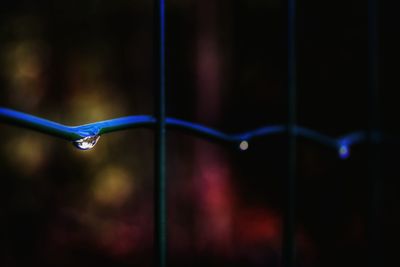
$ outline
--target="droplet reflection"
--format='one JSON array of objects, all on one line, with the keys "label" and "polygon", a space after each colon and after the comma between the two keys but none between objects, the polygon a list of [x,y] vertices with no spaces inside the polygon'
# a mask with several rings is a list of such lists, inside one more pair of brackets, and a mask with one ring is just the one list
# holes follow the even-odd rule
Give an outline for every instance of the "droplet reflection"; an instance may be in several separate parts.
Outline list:
[{"label": "droplet reflection", "polygon": [[100,137],[99,135],[95,135],[91,136],[88,136],[78,140],[74,141],[73,142],[74,146],[81,150],[89,150],[93,148],[97,143]]}]

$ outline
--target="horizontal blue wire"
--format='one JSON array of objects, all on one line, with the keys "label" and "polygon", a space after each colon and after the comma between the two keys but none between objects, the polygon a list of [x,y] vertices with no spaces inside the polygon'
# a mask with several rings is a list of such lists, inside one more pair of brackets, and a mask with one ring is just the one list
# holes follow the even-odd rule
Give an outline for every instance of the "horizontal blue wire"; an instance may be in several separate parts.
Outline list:
[{"label": "horizontal blue wire", "polygon": [[338,143],[336,139],[320,133],[314,130],[302,127],[296,126],[295,127],[295,131],[294,129],[296,135],[306,137],[304,138],[308,139],[324,144],[328,146],[334,147],[334,148],[338,146]]},{"label": "horizontal blue wire", "polygon": [[0,108],[0,121],[6,122],[12,124],[20,126],[58,137],[60,137],[69,140],[74,140],[82,138],[82,135],[77,132],[73,127],[69,127],[55,122],[17,111],[5,108]]},{"label": "horizontal blue wire", "polygon": [[[10,109],[6,108],[0,108],[0,121],[11,124],[27,128],[71,141],[75,141],[88,136],[99,135],[122,130],[144,127],[151,127],[155,126],[157,121],[155,117],[148,115],[139,115],[129,116],[77,126],[68,126],[28,114]],[[242,141],[248,141],[252,139],[273,135],[282,134],[286,133],[287,129],[287,125],[268,125],[238,134],[228,134],[218,130],[199,124],[190,122],[175,118],[168,117],[166,120],[166,126],[180,130],[187,131],[205,138],[221,141],[238,143]],[[356,131],[342,136],[338,138],[331,137],[311,129],[299,126],[295,126],[294,131],[295,135],[307,139],[320,143],[332,148],[337,149],[343,146],[349,147],[367,141],[367,133],[364,131]],[[376,142],[387,141],[391,143],[400,143],[398,138],[381,134],[377,132],[372,136]]]},{"label": "horizontal blue wire", "polygon": [[361,143],[367,140],[367,133],[362,131],[355,131],[357,132],[350,133],[346,135],[345,135],[338,139],[338,144],[343,145],[353,145]]}]

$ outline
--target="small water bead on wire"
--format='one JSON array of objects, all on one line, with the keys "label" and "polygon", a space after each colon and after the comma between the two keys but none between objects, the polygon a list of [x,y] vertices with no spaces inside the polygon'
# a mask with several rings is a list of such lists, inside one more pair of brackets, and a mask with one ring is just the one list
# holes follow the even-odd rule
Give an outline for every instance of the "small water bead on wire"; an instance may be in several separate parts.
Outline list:
[{"label": "small water bead on wire", "polygon": [[244,140],[242,141],[241,141],[239,145],[239,149],[242,151],[246,151],[249,147],[249,145],[248,141]]},{"label": "small water bead on wire", "polygon": [[350,155],[350,150],[348,146],[349,145],[344,144],[340,144],[339,148],[338,149],[338,153],[340,158],[343,159],[347,159]]},{"label": "small water bead on wire", "polygon": [[91,135],[93,136],[88,136],[78,140],[73,141],[73,145],[77,148],[81,150],[89,150],[93,148],[97,143],[100,137],[99,135]]}]

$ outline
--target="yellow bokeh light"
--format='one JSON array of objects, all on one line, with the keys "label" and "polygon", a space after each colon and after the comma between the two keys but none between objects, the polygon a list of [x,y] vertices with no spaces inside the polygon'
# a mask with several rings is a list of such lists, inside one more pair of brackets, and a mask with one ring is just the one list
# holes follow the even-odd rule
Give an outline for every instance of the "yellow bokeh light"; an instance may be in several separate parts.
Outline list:
[{"label": "yellow bokeh light", "polygon": [[119,167],[113,166],[109,166],[104,169],[101,169],[96,178],[92,187],[91,194],[92,198],[96,203],[101,205],[108,206],[117,207],[123,205],[128,199],[131,195],[133,191],[133,179],[125,169]]},{"label": "yellow bokeh light", "polygon": [[11,139],[7,144],[5,148],[6,152],[9,157],[11,164],[15,165],[17,171],[25,175],[32,175],[36,173],[46,164],[47,158],[49,154],[50,142],[46,143],[44,137],[30,134],[21,134]]}]

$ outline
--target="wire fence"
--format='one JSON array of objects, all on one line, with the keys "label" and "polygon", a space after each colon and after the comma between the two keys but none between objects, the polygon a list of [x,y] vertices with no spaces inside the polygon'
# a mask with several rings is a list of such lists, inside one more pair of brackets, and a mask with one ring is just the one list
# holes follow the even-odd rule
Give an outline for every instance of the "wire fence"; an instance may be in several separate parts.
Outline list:
[{"label": "wire fence", "polygon": [[369,232],[370,262],[372,266],[377,266],[380,255],[380,231],[378,214],[380,203],[381,178],[380,173],[381,163],[381,154],[380,147],[383,142],[399,144],[399,138],[387,135],[380,130],[379,86],[379,62],[378,9],[377,0],[368,0],[368,64],[369,126],[367,130],[359,130],[337,137],[333,137],[297,124],[296,117],[297,112],[296,103],[297,82],[296,57],[296,0],[287,0],[287,57],[288,119],[286,124],[276,125],[267,125],[241,133],[230,134],[196,123],[186,121],[176,118],[166,117],[166,68],[168,64],[165,57],[165,46],[166,32],[165,13],[166,5],[165,0],[156,0],[154,13],[155,23],[155,45],[154,58],[156,67],[154,75],[156,80],[155,93],[156,110],[155,115],[139,115],[123,117],[76,126],[68,126],[7,108],[0,108],[0,122],[7,123],[34,130],[70,141],[80,149],[85,150],[93,148],[101,136],[112,132],[143,127],[152,128],[155,132],[155,169],[154,206],[155,213],[154,222],[156,261],[158,266],[163,267],[167,266],[168,245],[167,230],[168,221],[167,214],[167,184],[166,169],[168,165],[166,154],[166,138],[167,130],[172,129],[183,131],[211,140],[236,146],[241,150],[245,150],[260,138],[267,138],[273,135],[287,135],[288,170],[286,185],[286,209],[283,225],[283,249],[282,258],[283,266],[288,267],[296,266],[295,240],[296,212],[296,138],[305,138],[336,150],[340,158],[344,159],[350,156],[351,147],[360,143],[367,143],[369,150],[370,217]]}]

